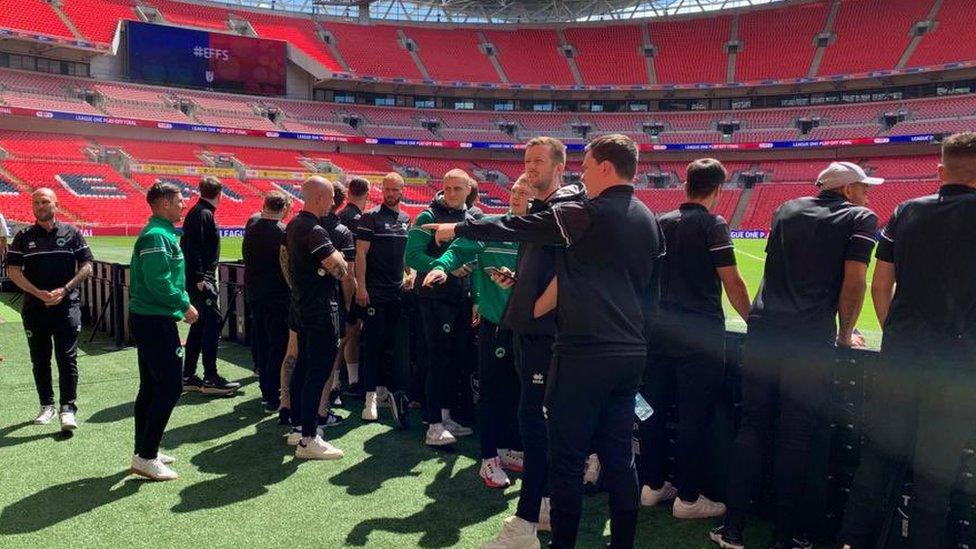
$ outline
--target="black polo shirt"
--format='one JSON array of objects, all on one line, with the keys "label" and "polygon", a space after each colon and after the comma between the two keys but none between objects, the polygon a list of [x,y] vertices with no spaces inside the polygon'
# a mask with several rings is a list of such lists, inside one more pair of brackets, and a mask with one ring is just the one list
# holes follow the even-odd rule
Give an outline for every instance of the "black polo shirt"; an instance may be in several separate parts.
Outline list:
[{"label": "black polo shirt", "polygon": [[347,262],[351,262],[355,260],[355,247],[354,236],[351,230],[340,221],[340,217],[333,212],[320,219],[320,223],[327,231],[334,247],[342,253]]},{"label": "black polo shirt", "polygon": [[245,270],[246,297],[249,302],[269,300],[287,303],[290,292],[280,268],[279,255],[280,246],[285,233],[285,227],[280,221],[260,218],[249,224],[245,230],[242,247]]},{"label": "black polo shirt", "polygon": [[774,215],[771,232],[767,242],[764,276],[750,313],[749,324],[757,322],[787,327],[798,331],[807,325],[827,332],[830,326],[835,326],[846,261],[857,261],[869,264],[876,241],[877,217],[870,209],[852,204],[841,195],[831,191],[824,191],[816,197],[805,197],[785,202]]},{"label": "black polo shirt", "polygon": [[667,245],[667,253],[662,262],[661,287],[661,310],[662,320],[683,320],[700,319],[724,322],[724,313],[721,300],[722,285],[716,269],[737,265],[728,225],[724,218],[709,212],[707,208],[697,203],[684,203],[677,210],[660,215],[658,219]]},{"label": "black polo shirt", "polygon": [[495,219],[469,220],[457,225],[456,236],[479,240],[531,242],[563,246],[555,262],[558,285],[557,328],[554,352],[557,356],[577,357],[645,356],[648,351],[644,325],[657,305],[660,261],[665,252],[664,240],[657,221],[645,205],[636,198],[631,185],[618,185],[607,189],[596,198],[553,204],[548,211],[525,216],[507,216]]},{"label": "black polo shirt", "polygon": [[189,211],[184,218],[180,246],[183,251],[185,260],[186,286],[188,290],[195,291],[197,282],[205,281],[214,282],[220,255],[220,241],[219,228],[215,218],[216,207],[209,201],[201,198]]},{"label": "black polo shirt", "polygon": [[303,210],[289,222],[286,228],[286,244],[288,253],[290,274],[294,285],[293,289],[298,313],[304,323],[330,319],[336,296],[337,282],[322,265],[322,261],[332,254],[335,250],[326,230],[321,225],[317,217],[310,212]]},{"label": "black polo shirt", "polygon": [[[27,280],[40,290],[51,291],[62,287],[70,281],[77,272],[80,265],[93,260],[91,251],[80,231],[72,225],[56,222],[52,230],[48,231],[38,224],[25,228],[16,234],[8,249],[7,264],[11,266],[19,266]],[[32,295],[25,294],[24,308],[44,307],[43,302]],[[79,292],[76,287],[63,299],[62,304],[74,305],[79,302]]]},{"label": "black polo shirt", "polygon": [[366,259],[366,288],[370,298],[370,302],[376,304],[399,299],[404,272],[404,256],[410,219],[406,213],[382,205],[368,211],[361,216],[355,238],[371,243]]},{"label": "black polo shirt", "polygon": [[976,367],[976,189],[964,185],[943,185],[937,194],[910,200],[899,206],[882,232],[877,254],[877,260],[895,264],[896,287],[885,327],[883,348],[910,344],[925,352],[964,360],[969,366]]},{"label": "black polo shirt", "polygon": [[363,211],[355,204],[349,202],[338,214],[339,221],[351,231],[355,236]]}]

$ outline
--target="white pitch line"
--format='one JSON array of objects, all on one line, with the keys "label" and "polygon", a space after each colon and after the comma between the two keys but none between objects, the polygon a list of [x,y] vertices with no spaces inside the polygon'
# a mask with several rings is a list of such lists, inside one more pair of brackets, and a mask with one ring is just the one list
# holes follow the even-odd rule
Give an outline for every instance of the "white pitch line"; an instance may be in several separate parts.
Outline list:
[{"label": "white pitch line", "polygon": [[761,262],[765,263],[766,259],[763,257],[761,257],[739,249],[736,249],[735,252],[739,254],[742,254],[749,257],[757,260]]}]

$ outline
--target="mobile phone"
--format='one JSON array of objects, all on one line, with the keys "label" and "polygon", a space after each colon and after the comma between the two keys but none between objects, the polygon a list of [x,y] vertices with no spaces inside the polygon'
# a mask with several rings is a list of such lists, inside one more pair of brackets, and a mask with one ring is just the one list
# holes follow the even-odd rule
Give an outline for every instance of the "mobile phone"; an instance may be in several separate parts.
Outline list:
[{"label": "mobile phone", "polygon": [[485,271],[489,276],[498,275],[513,282],[517,281],[517,278],[508,272],[502,271],[497,268],[492,266],[485,267]]}]

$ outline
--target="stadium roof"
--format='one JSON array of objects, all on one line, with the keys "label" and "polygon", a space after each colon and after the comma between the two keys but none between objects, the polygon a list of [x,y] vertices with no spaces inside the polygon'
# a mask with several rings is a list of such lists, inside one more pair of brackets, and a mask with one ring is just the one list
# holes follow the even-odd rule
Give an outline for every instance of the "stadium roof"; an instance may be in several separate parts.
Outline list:
[{"label": "stadium roof", "polygon": [[327,16],[357,19],[389,20],[440,23],[554,23],[608,21],[624,21],[632,19],[684,15],[768,4],[785,0],[655,0],[647,1],[625,0],[385,0],[219,0],[225,3],[270,9],[321,14]]}]

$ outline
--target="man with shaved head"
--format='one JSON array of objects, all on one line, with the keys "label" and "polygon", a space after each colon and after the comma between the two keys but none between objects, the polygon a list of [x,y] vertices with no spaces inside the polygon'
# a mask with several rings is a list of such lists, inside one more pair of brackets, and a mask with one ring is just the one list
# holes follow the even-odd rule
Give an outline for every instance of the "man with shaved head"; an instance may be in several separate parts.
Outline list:
[{"label": "man with shaved head", "polygon": [[289,441],[296,444],[296,457],[303,459],[340,459],[344,453],[325,441],[317,427],[319,400],[338,349],[338,319],[337,290],[340,282],[347,274],[347,264],[341,252],[335,248],[326,229],[318,221],[331,210],[334,196],[334,184],[320,176],[312,176],[303,183],[302,192],[304,203],[302,211],[289,222],[285,233],[287,271],[296,298],[300,359],[294,371],[291,395],[291,409],[301,417],[301,432],[289,435]]},{"label": "man with shaved head", "polygon": [[78,371],[77,366],[77,341],[81,326],[78,286],[91,275],[93,256],[82,234],[77,228],[57,221],[58,202],[54,191],[48,188],[39,188],[31,196],[35,224],[20,231],[15,237],[10,247],[7,259],[9,277],[25,294],[22,312],[23,324],[28,341],[35,382],[41,407],[34,423],[41,425],[49,423],[56,413],[51,371],[51,357],[53,349],[58,368],[60,397],[60,419],[62,432],[76,429]]}]

